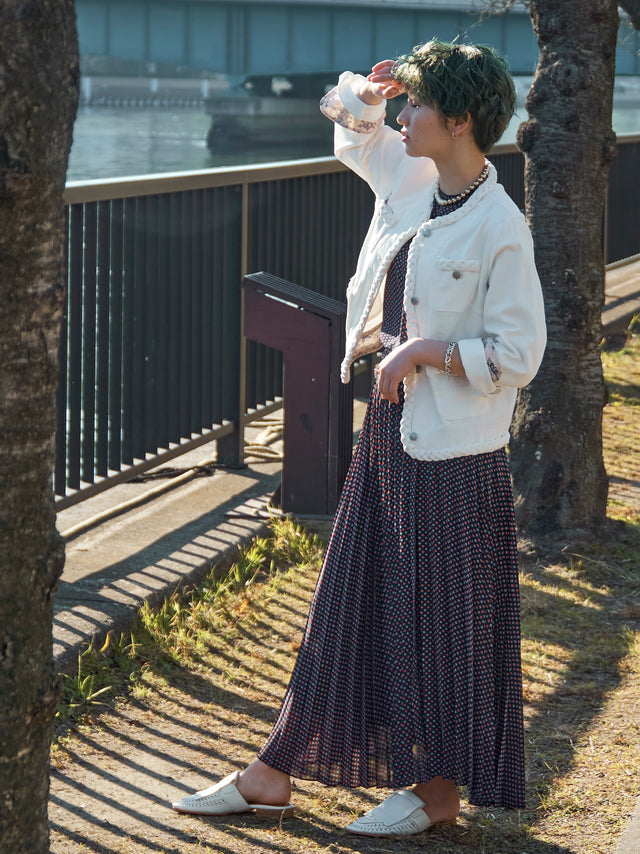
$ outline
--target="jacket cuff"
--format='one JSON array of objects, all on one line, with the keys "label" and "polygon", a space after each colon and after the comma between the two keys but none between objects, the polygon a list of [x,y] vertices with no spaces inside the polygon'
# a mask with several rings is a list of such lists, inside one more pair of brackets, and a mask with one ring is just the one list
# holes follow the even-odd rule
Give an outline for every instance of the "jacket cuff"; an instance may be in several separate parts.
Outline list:
[{"label": "jacket cuff", "polygon": [[359,98],[355,91],[361,83],[366,81],[366,78],[359,74],[354,74],[347,70],[340,75],[337,88],[340,99],[345,107],[353,117],[359,119],[364,122],[376,122],[384,116],[386,108],[386,102],[384,99],[380,104],[374,105],[367,104]]},{"label": "jacket cuff", "polygon": [[483,397],[500,391],[500,387],[495,384],[490,373],[487,363],[484,343],[479,337],[472,339],[464,339],[457,342],[460,356],[467,379],[475,391]]},{"label": "jacket cuff", "polygon": [[386,103],[384,99],[379,105],[369,105],[360,100],[355,90],[359,87],[359,83],[366,79],[361,75],[355,75],[351,72],[342,72],[337,85],[323,96],[320,102],[320,109],[323,115],[348,130],[360,134],[373,134],[383,123],[386,110]]}]

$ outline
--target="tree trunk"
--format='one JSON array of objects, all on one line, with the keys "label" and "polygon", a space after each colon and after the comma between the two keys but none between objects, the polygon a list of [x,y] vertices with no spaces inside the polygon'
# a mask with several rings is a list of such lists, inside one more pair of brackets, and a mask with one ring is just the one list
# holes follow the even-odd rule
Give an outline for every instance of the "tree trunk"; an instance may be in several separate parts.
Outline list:
[{"label": "tree trunk", "polygon": [[606,520],[607,480],[602,457],[602,411],[606,398],[599,349],[604,288],[602,225],[609,166],[617,150],[611,124],[618,15],[616,0],[531,0],[530,11],[540,50],[535,78],[526,103],[530,118],[519,127],[518,145],[525,154],[526,213],[536,246],[536,260],[546,303],[549,341],[541,370],[532,384],[520,394],[513,425],[511,455],[518,523],[522,532],[532,538],[578,530],[596,531]]},{"label": "tree trunk", "polygon": [[52,601],[63,563],[63,546],[55,528],[52,480],[54,457],[55,399],[59,330],[65,289],[62,277],[64,218],[62,195],[78,95],[78,55],[73,0],[4,0],[0,5],[0,695],[3,701],[0,710],[0,854],[38,854],[49,850],[47,813],[51,724],[60,693],[52,662]]}]

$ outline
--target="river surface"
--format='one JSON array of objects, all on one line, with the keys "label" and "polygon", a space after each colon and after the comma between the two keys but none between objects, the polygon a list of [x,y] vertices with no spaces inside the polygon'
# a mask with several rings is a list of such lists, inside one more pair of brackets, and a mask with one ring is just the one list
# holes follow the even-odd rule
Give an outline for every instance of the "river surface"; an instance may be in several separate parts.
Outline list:
[{"label": "river surface", "polygon": [[[80,108],[74,130],[74,139],[67,176],[68,181],[91,180],[194,170],[331,155],[330,142],[314,142],[248,147],[238,151],[212,154],[205,143],[211,120],[201,108],[120,108],[99,106]],[[618,134],[640,133],[640,97],[614,107],[613,126]],[[520,102],[517,113],[500,142],[514,143],[518,125],[527,115]],[[522,83],[519,87],[519,103],[522,97]],[[634,85],[640,87],[636,78]]]}]

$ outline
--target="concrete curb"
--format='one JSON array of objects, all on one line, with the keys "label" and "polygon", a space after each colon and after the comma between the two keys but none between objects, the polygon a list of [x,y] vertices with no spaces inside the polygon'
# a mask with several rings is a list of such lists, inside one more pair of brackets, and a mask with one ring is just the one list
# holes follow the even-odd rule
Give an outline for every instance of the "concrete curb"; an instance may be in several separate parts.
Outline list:
[{"label": "concrete curb", "polygon": [[271,464],[267,473],[248,470],[216,472],[211,478],[197,478],[151,502],[79,536],[67,545],[67,559],[56,597],[53,622],[54,659],[57,672],[75,672],[78,656],[93,639],[100,644],[109,631],[121,632],[128,628],[145,602],[158,603],[180,587],[198,583],[214,565],[228,566],[239,547],[247,543],[265,528],[267,501],[278,483],[277,465]]},{"label": "concrete curb", "polygon": [[639,854],[640,850],[640,796],[636,802],[634,811],[628,820],[626,828],[616,850],[616,854]]}]

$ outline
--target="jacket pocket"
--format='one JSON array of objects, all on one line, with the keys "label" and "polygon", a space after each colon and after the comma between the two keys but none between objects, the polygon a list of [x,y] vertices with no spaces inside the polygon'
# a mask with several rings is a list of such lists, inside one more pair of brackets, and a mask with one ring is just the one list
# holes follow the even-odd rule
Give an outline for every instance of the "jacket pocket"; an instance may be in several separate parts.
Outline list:
[{"label": "jacket pocket", "polygon": [[437,311],[460,312],[468,310],[477,298],[480,282],[481,259],[458,259],[445,257],[438,259],[431,292],[431,307]]},{"label": "jacket pocket", "polygon": [[490,396],[485,397],[475,392],[466,379],[446,375],[440,373],[431,377],[433,392],[438,413],[444,421],[449,421],[486,415],[495,403]]}]

